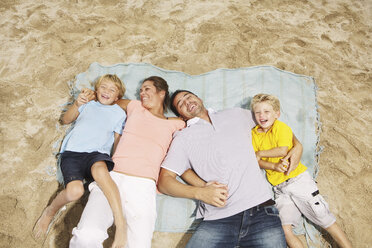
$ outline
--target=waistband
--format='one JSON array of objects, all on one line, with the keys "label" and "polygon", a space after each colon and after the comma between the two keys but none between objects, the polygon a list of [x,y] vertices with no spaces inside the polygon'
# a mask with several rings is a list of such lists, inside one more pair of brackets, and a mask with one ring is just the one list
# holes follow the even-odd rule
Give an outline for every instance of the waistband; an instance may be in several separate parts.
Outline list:
[{"label": "waistband", "polygon": [[271,206],[275,205],[277,203],[274,200],[270,199],[260,204],[249,209],[247,210],[259,210],[259,209],[264,207]]}]

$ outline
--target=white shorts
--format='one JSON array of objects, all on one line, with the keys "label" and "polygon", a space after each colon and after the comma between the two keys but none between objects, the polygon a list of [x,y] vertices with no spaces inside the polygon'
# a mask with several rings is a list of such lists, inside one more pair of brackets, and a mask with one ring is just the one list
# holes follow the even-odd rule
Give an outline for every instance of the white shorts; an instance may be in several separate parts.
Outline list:
[{"label": "white shorts", "polygon": [[[154,180],[138,177],[130,176],[112,171],[110,173],[113,180],[117,185],[120,193],[121,201],[125,218],[127,222],[127,243],[126,247],[131,248],[150,248],[156,219],[156,185]],[[78,226],[74,228],[72,232],[73,236],[70,242],[70,247],[83,248],[99,248],[103,247],[102,242],[108,238],[107,229],[112,225],[114,220],[111,208],[105,196],[97,184],[94,182],[89,185],[90,195],[86,206],[83,212]]]},{"label": "white shorts", "polygon": [[301,174],[282,183],[274,187],[276,205],[279,211],[279,214],[283,225],[289,225],[298,226],[302,214],[311,221],[323,228],[327,228],[333,224],[336,220],[333,214],[330,212],[328,204],[319,193],[316,183],[308,172],[307,170]]}]

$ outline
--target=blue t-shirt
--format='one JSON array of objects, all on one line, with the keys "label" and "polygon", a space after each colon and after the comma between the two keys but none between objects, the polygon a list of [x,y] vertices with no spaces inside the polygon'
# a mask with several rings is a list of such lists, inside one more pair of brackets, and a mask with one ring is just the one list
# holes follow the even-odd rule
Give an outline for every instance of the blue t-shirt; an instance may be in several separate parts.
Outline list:
[{"label": "blue t-shirt", "polygon": [[80,106],[78,110],[80,114],[74,124],[73,128],[65,137],[61,147],[61,153],[65,151],[82,152],[100,152],[110,155],[111,150],[114,140],[114,132],[121,134],[125,124],[126,114],[124,110],[116,104],[112,105],[104,105],[96,101],[91,101],[86,104]]}]

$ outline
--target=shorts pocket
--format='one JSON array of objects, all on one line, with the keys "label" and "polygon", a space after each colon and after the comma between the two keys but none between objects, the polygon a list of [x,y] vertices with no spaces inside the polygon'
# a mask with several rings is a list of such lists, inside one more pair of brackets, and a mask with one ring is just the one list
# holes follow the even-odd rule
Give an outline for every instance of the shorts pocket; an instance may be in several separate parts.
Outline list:
[{"label": "shorts pocket", "polygon": [[264,208],[266,215],[271,216],[275,216],[279,217],[279,213],[278,209],[274,206],[268,206],[264,207]]},{"label": "shorts pocket", "polygon": [[323,217],[329,214],[329,206],[328,204],[321,195],[317,195],[314,197],[308,202],[316,217]]}]

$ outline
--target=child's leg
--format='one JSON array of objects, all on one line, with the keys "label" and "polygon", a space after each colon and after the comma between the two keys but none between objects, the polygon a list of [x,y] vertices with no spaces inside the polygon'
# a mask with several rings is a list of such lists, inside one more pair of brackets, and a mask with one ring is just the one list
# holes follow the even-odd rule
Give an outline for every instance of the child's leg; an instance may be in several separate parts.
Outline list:
[{"label": "child's leg", "polygon": [[337,224],[338,223],[335,223],[333,224],[327,228],[324,229],[332,236],[332,237],[337,243],[341,248],[350,248],[352,247],[351,243],[346,236],[346,235],[342,230]]},{"label": "child's leg", "polygon": [[61,207],[62,208],[65,204],[80,199],[84,192],[83,182],[79,180],[75,180],[70,182],[66,186],[66,188],[59,193],[49,206],[45,208],[42,214],[36,223],[34,227],[33,232],[35,238],[39,238],[43,236],[47,233],[49,225],[52,221],[55,215]]},{"label": "child's leg", "polygon": [[91,168],[91,173],[94,179],[103,192],[107,199],[109,203],[113,213],[114,217],[114,222],[116,227],[115,240],[114,238],[113,248],[116,245],[120,246],[120,245],[124,246],[126,241],[126,223],[124,218],[119,191],[117,186],[110,176],[106,163],[103,161],[95,162]]},{"label": "child's leg", "polygon": [[286,240],[288,247],[293,248],[303,248],[303,246],[301,240],[293,233],[292,226],[290,225],[283,225],[283,228],[285,235]]}]

